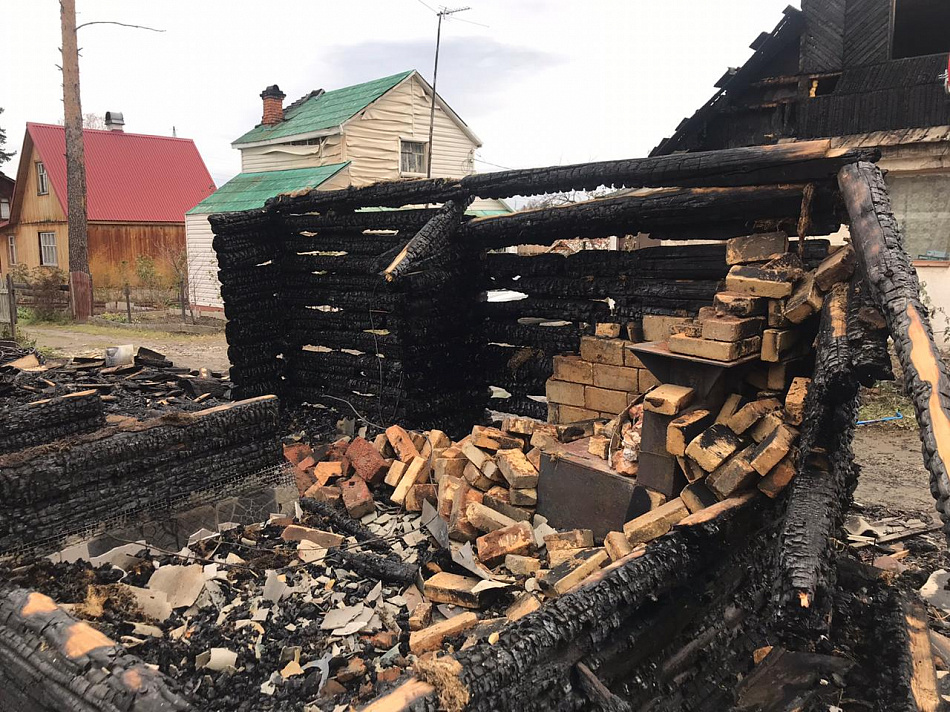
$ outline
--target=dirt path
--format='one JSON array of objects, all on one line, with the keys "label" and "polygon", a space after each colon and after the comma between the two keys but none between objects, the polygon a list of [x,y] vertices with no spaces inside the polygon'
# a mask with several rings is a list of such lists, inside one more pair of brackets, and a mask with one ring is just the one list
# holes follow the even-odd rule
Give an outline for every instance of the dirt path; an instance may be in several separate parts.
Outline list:
[{"label": "dirt path", "polygon": [[858,426],[854,443],[855,459],[862,467],[854,500],[865,505],[880,505],[891,508],[906,510],[922,510],[936,514],[929,486],[929,475],[923,464],[920,439],[915,429],[900,429],[890,426]]},{"label": "dirt path", "polygon": [[227,354],[227,343],[224,334],[200,335],[183,334],[146,330],[131,330],[89,325],[77,326],[35,325],[24,327],[24,331],[36,341],[37,347],[53,349],[57,355],[72,356],[84,356],[101,355],[106,347],[131,343],[137,347],[142,346],[164,353],[175,365],[193,369],[205,367],[215,371],[227,371],[230,366]]}]

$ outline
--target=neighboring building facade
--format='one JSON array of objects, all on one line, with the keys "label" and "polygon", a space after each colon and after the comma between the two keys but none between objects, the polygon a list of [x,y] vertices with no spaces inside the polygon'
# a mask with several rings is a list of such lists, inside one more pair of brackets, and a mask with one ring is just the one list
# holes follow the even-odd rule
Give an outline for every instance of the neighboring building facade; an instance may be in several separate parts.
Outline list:
[{"label": "neighboring building facade", "polygon": [[[260,208],[266,200],[279,194],[307,189],[331,190],[351,186],[364,186],[378,181],[425,177],[429,152],[429,128],[432,88],[415,70],[332,91],[315,90],[285,108],[284,95],[275,84],[262,92],[263,108],[261,123],[231,144],[241,152],[241,173],[188,213],[186,221],[191,298],[199,306],[219,310],[222,306],[217,278],[217,263],[211,244],[213,236],[207,218],[212,213]],[[458,178],[474,173],[474,153],[482,142],[442,99],[437,95],[432,148],[432,177]],[[501,201],[477,201],[471,212],[483,215],[510,211]]]},{"label": "neighboring building facade", "polygon": [[[89,261],[94,285],[107,281],[123,262],[134,268],[136,258],[143,254],[159,261],[185,248],[184,220],[186,211],[215,191],[214,183],[192,139],[123,133],[120,124],[111,124],[109,130],[83,130],[86,169]],[[31,268],[43,266],[68,270],[68,248],[65,134],[63,126],[27,123],[9,221],[1,228],[5,247],[0,256],[0,268],[5,274],[14,263]]]},{"label": "neighboring building facade", "polygon": [[15,180],[6,175],[0,170],[0,227],[9,221],[10,214],[10,210],[12,202],[15,184]]},{"label": "neighboring building facade", "polygon": [[[907,250],[934,305],[950,313],[950,98],[947,75],[950,52],[950,2],[933,0],[802,0],[802,10],[786,9],[782,20],[772,33],[762,33],[751,46],[756,52],[741,68],[729,70],[718,82],[715,96],[654,150],[655,155],[822,138],[830,138],[836,147],[880,147],[894,210],[904,229]],[[935,330],[950,328],[938,314]]]}]

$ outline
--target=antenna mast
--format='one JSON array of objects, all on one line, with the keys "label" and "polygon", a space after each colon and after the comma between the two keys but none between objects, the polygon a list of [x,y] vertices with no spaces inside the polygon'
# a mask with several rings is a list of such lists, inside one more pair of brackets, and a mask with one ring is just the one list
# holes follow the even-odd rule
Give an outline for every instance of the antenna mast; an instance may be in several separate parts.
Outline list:
[{"label": "antenna mast", "polygon": [[438,24],[432,90],[432,96],[430,112],[430,119],[426,176],[431,179],[432,169],[434,123],[436,105],[437,83],[439,58],[442,18],[472,9],[469,6],[450,9],[443,6],[438,13]]}]

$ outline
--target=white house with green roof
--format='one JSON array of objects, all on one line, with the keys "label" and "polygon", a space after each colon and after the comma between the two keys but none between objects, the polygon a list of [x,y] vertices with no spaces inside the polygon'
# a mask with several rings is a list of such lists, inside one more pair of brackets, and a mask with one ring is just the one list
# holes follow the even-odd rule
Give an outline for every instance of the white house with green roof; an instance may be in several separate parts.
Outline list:
[{"label": "white house with green roof", "polygon": [[[474,151],[483,144],[467,125],[437,94],[432,146],[428,145],[432,87],[413,70],[333,91],[314,90],[284,108],[284,95],[275,84],[262,92],[263,107],[262,122],[232,143],[241,153],[241,172],[186,214],[186,231],[191,299],[196,306],[218,310],[222,308],[210,225],[207,218],[210,214],[263,207],[266,200],[277,195],[306,189],[332,190],[350,186],[362,186],[381,181],[425,177],[430,150],[432,154],[432,177],[461,178],[474,172]],[[470,212],[480,215],[510,212],[510,208],[500,200],[475,201]]]}]

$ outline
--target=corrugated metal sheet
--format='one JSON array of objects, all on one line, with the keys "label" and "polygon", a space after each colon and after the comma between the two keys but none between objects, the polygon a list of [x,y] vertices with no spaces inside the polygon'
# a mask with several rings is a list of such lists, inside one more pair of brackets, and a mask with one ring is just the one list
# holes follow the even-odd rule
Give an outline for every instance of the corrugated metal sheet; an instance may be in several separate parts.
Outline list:
[{"label": "corrugated metal sheet", "polygon": [[[184,222],[185,213],[215,191],[215,185],[193,141],[186,139],[97,130],[84,130],[88,217],[90,221],[143,222]],[[44,164],[55,195],[66,213],[65,131],[63,126],[28,123],[27,129]]]},{"label": "corrugated metal sheet", "polygon": [[262,208],[267,200],[278,195],[318,187],[349,164],[345,162],[321,167],[238,174],[210,196],[190,210],[188,214],[209,214]]}]

